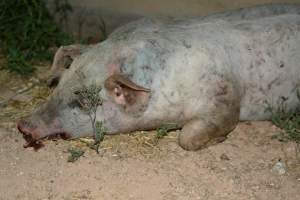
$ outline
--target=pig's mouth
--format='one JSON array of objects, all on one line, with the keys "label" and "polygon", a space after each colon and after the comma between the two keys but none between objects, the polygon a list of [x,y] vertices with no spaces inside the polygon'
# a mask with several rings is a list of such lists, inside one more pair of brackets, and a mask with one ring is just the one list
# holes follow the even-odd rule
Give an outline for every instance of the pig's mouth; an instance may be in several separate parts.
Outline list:
[{"label": "pig's mouth", "polygon": [[42,142],[43,140],[50,139],[60,138],[63,139],[68,139],[70,138],[70,134],[67,133],[60,130],[52,130],[50,134],[48,130],[48,129],[39,128],[31,123],[27,121],[23,120],[21,120],[17,123],[17,127],[19,131],[23,134],[23,138],[25,139],[26,143],[23,147],[25,148],[32,147],[36,150],[37,150],[43,147],[44,146]]}]

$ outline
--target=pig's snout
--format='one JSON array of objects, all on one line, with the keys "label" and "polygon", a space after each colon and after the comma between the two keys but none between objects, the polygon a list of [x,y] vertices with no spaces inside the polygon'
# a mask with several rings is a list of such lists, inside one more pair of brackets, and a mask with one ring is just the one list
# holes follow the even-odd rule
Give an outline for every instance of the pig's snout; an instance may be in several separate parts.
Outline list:
[{"label": "pig's snout", "polygon": [[23,146],[26,148],[29,147],[33,147],[34,149],[38,149],[43,146],[42,142],[40,140],[44,139],[45,138],[50,138],[54,137],[59,136],[64,139],[66,139],[70,138],[70,135],[63,131],[59,127],[58,129],[57,124],[53,124],[49,125],[49,127],[45,125],[46,124],[41,121],[35,121],[33,124],[32,120],[26,120],[22,119],[17,123],[17,127],[19,131],[23,134],[23,137],[27,143]]},{"label": "pig's snout", "polygon": [[26,148],[29,147],[33,147],[36,149],[42,147],[42,142],[41,144],[38,140],[40,137],[38,133],[39,131],[37,126],[30,122],[25,120],[21,120],[17,123],[17,127],[19,131],[23,134],[23,137],[27,143],[23,146]]}]

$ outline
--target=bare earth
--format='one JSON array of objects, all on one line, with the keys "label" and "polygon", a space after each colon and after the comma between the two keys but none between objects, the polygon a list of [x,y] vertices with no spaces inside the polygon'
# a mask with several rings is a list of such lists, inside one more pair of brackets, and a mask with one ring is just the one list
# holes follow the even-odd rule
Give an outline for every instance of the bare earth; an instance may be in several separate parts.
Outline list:
[{"label": "bare earth", "polygon": [[[36,152],[32,149],[24,149],[22,136],[15,130],[15,121],[26,114],[40,102],[44,100],[49,91],[35,79],[18,78],[1,71],[0,84],[0,121],[0,200],[86,200],[198,200],[227,200],[237,199],[242,200],[264,200],[293,200],[300,199],[300,161],[296,154],[296,145],[292,143],[282,143],[270,137],[280,131],[269,122],[246,122],[240,123],[224,142],[196,152],[185,151],[178,146],[176,137],[179,131],[171,133],[156,144],[153,140],[155,132],[139,133],[106,137],[102,145],[100,155],[85,145],[86,140],[66,141],[60,140],[44,142],[45,147]],[[85,154],[73,163],[67,162],[69,147],[74,147],[84,150]],[[280,175],[277,171],[272,169],[279,159],[285,164],[286,173]],[[29,91],[12,98],[13,94],[22,89],[25,84]],[[10,99],[7,105],[2,103],[6,99]]]}]

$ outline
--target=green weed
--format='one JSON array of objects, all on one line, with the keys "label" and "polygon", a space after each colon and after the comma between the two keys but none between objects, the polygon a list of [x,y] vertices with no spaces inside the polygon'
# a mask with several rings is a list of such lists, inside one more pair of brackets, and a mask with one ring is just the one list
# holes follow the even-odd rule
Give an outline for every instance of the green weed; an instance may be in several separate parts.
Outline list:
[{"label": "green weed", "polygon": [[[27,75],[33,72],[34,68],[32,65],[34,61],[40,61],[52,59],[52,54],[50,50],[50,47],[65,45],[71,43],[72,39],[60,30],[51,17],[46,8],[43,0],[2,0],[0,3],[0,44],[3,52],[6,56],[8,63],[6,67],[9,70],[20,74]],[[70,7],[60,7],[59,12],[69,13]]]},{"label": "green weed", "polygon": [[68,151],[70,154],[67,161],[69,162],[73,162],[77,161],[80,157],[84,155],[85,152],[83,150],[75,148],[71,148],[69,149],[68,150]]},{"label": "green weed", "polygon": [[299,101],[299,106],[293,111],[289,111],[287,110],[286,101],[288,99],[282,98],[280,101],[276,110],[273,106],[268,106],[267,111],[271,113],[271,119],[272,123],[278,127],[283,130],[278,134],[273,136],[273,138],[277,138],[279,140],[284,142],[287,141],[293,141],[297,143],[298,144],[300,144],[300,95],[298,91],[297,94]]},{"label": "green weed", "polygon": [[[106,130],[102,122],[96,120],[97,114],[97,110],[98,106],[102,105],[102,99],[99,94],[102,88],[94,83],[90,85],[87,87],[82,83],[81,82],[82,87],[79,90],[75,91],[75,94],[78,95],[79,99],[79,105],[80,103],[82,109],[86,112],[90,119],[92,128],[93,129],[94,139],[94,143],[89,145],[90,148],[94,149],[98,154],[99,152],[100,143],[103,141]],[[82,74],[78,73],[79,79],[82,80],[83,76]]]},{"label": "green weed", "polygon": [[160,126],[160,127],[156,129],[156,134],[154,138],[154,144],[157,144],[159,140],[166,136],[167,136],[168,132],[179,128],[178,127],[176,124],[170,123],[168,124],[164,124]]}]

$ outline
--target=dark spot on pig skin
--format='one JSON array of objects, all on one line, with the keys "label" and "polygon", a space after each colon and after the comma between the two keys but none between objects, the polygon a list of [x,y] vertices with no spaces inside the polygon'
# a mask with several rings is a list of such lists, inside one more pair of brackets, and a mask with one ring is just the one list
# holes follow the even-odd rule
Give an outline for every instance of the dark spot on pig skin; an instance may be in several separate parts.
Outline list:
[{"label": "dark spot on pig skin", "polygon": [[184,39],[182,42],[184,47],[188,48],[187,49],[191,48],[191,44],[188,44]]},{"label": "dark spot on pig skin", "polygon": [[153,39],[148,39],[147,42],[148,42],[154,46],[158,45],[157,44],[157,42]]},{"label": "dark spot on pig skin", "polygon": [[280,96],[280,98],[283,102],[288,100],[289,98],[284,96]]},{"label": "dark spot on pig skin", "polygon": [[272,57],[272,53],[269,51],[267,51],[267,53],[268,57]]},{"label": "dark spot on pig skin", "polygon": [[255,64],[256,66],[260,66],[262,64],[261,61],[257,60],[256,59]]},{"label": "dark spot on pig skin", "polygon": [[261,87],[259,87],[259,91],[263,94],[266,95],[266,91]]},{"label": "dark spot on pig skin", "polygon": [[249,44],[246,44],[245,47],[248,51],[251,51],[252,49]]},{"label": "dark spot on pig skin", "polygon": [[221,85],[223,86],[219,86],[218,90],[215,95],[217,96],[226,95],[228,93],[228,89],[227,85]]},{"label": "dark spot on pig skin", "polygon": [[269,91],[272,87],[274,83],[275,84],[278,83],[279,79],[279,77],[276,78],[269,83],[268,85],[268,89]]},{"label": "dark spot on pig skin", "polygon": [[253,63],[251,63],[251,66],[250,64],[249,69],[253,69],[254,65],[253,67]]},{"label": "dark spot on pig skin", "polygon": [[201,80],[206,78],[206,73],[205,73],[201,75],[201,78],[200,76],[198,80],[201,81]]},{"label": "dark spot on pig skin", "polygon": [[285,66],[283,62],[281,60],[279,67],[282,68]]},{"label": "dark spot on pig skin", "polygon": [[143,65],[141,68],[144,70],[152,71],[152,68],[147,65]]}]

